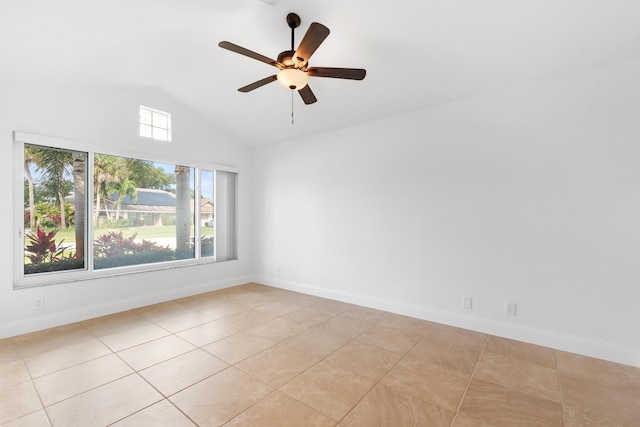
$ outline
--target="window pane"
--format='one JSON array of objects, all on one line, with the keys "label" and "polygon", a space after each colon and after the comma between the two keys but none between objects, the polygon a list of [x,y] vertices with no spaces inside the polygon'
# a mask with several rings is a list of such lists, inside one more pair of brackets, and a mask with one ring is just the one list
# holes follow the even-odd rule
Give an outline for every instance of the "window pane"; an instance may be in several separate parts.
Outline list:
[{"label": "window pane", "polygon": [[108,155],[96,154],[94,158],[94,184],[97,189],[94,201],[96,214],[93,220],[94,230],[94,269],[100,269],[194,258],[194,210],[193,206],[194,188],[194,168]]},{"label": "window pane", "polygon": [[214,210],[214,171],[200,170],[200,180],[201,194],[200,201],[201,233],[201,244],[200,253],[201,257],[210,257],[214,255],[215,229]]},{"label": "window pane", "polygon": [[155,112],[153,114],[153,126],[161,128],[166,129],[168,128],[168,124],[167,115]]},{"label": "window pane", "polygon": [[166,141],[168,138],[168,134],[166,129],[163,129],[154,127],[153,130],[153,138],[159,140]]},{"label": "window pane", "polygon": [[24,218],[25,236],[24,275],[81,269],[86,269],[84,251],[85,246],[86,202],[85,192],[87,153],[25,144],[24,149],[25,168],[24,173]]},{"label": "window pane", "polygon": [[140,136],[152,138],[152,126],[143,124],[140,124]]},{"label": "window pane", "polygon": [[152,124],[152,112],[148,110],[140,108],[140,123],[145,124]]}]

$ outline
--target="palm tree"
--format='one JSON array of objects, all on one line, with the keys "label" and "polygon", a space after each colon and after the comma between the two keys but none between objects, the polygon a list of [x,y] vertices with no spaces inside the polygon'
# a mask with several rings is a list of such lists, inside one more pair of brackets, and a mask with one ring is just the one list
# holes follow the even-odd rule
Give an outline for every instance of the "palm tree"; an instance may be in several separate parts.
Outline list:
[{"label": "palm tree", "polygon": [[121,206],[123,200],[127,195],[131,197],[132,200],[137,200],[136,183],[132,180],[126,177],[119,180],[118,182],[108,185],[110,194],[117,193],[118,197],[117,201],[115,218],[116,222],[120,217]]},{"label": "palm tree", "polygon": [[32,146],[26,145],[24,147],[24,169],[26,177],[28,183],[29,201],[30,223],[30,229],[34,230],[36,226],[36,218],[35,199],[34,184],[32,174],[30,169],[32,165],[36,164],[37,154],[37,148]]},{"label": "palm tree", "polygon": [[101,203],[101,197],[108,197],[108,186],[113,183],[119,181],[118,172],[118,157],[101,154],[94,154],[94,191],[96,202],[93,222],[96,227],[98,224],[98,219]]},{"label": "palm tree", "polygon": [[85,175],[86,155],[83,153],[75,153],[73,165],[74,190],[75,228],[75,238],[76,258],[84,258],[85,254],[85,222],[86,206],[85,183]]},{"label": "palm tree", "polygon": [[68,189],[69,187],[67,180],[65,178],[65,174],[71,173],[71,166],[73,162],[73,154],[69,151],[50,148],[37,149],[37,170],[41,171],[46,182],[55,190],[60,208],[61,226],[62,230],[67,228],[64,207],[64,199],[69,193]]},{"label": "palm tree", "polygon": [[190,245],[191,213],[190,200],[190,167],[175,165],[176,185],[176,248],[178,251],[188,249]]}]

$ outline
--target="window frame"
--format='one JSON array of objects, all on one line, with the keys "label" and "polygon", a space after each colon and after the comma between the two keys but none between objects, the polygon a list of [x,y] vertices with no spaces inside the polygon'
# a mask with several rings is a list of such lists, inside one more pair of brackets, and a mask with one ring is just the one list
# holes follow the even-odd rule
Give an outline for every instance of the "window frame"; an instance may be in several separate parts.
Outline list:
[{"label": "window frame", "polygon": [[[195,168],[194,174],[195,200],[199,198],[201,193],[200,170],[214,171],[214,176],[217,170],[239,174],[237,167],[193,160],[180,159],[168,156],[138,152],[131,150],[97,145],[53,137],[15,131],[13,131],[13,176],[14,180],[13,193],[13,227],[15,239],[12,244],[14,256],[13,289],[17,289],[96,279],[121,275],[169,269],[220,262],[217,258],[217,252],[212,256],[202,256],[199,243],[201,226],[199,220],[194,221],[195,249],[194,258],[167,261],[155,263],[116,267],[95,270],[93,263],[93,244],[95,237],[91,220],[95,211],[94,200],[94,186],[90,183],[85,190],[87,200],[85,226],[86,251],[85,256],[86,268],[81,270],[69,270],[24,275],[24,145],[29,144],[87,153],[86,182],[93,183],[94,156],[97,153],[174,164],[179,164]],[[194,218],[200,218],[200,203],[194,203]],[[219,200],[215,200],[214,217],[217,217]],[[237,230],[235,237],[237,246]],[[237,203],[237,193],[234,203]],[[236,207],[236,222],[238,212]]]},{"label": "window frame", "polygon": [[[153,108],[142,105],[139,106],[139,114],[144,110],[151,112],[151,124],[142,123],[140,117],[138,122],[139,128],[139,136],[146,139],[152,139],[157,141],[168,142],[172,142],[172,126],[171,113],[163,111]],[[159,114],[163,115],[167,117],[167,125],[166,129],[153,124],[153,114]],[[153,136],[153,132],[154,128],[166,130],[167,134],[167,138],[163,139],[157,138]],[[152,131],[151,136],[145,136],[140,133],[140,126],[143,125],[150,126]]]}]

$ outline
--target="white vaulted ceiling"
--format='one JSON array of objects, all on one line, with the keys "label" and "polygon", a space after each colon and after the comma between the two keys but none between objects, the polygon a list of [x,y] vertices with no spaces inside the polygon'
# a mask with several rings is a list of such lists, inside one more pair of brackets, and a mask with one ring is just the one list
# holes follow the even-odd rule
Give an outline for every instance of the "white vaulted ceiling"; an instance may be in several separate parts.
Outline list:
[{"label": "white vaulted ceiling", "polygon": [[[0,1],[0,78],[5,84],[14,81],[157,87],[188,106],[243,143],[256,146],[324,132],[420,108],[426,108],[506,88],[557,77],[640,57],[640,3],[636,0],[540,0],[536,1],[484,0],[425,1],[403,0],[384,2],[365,0],[281,0],[273,6],[259,0],[214,1],[208,0],[29,0],[11,1]],[[290,31],[284,19],[289,12],[296,12],[303,21],[296,33],[296,46],[313,20],[326,25],[332,32],[309,61],[312,66],[367,68],[367,77],[362,81],[312,78],[309,82],[319,102],[306,107],[296,94],[293,105],[296,125],[291,125],[292,95],[275,82],[249,93],[238,93],[237,88],[275,73],[276,68],[217,47],[218,41],[227,40],[272,58],[290,47]]]}]

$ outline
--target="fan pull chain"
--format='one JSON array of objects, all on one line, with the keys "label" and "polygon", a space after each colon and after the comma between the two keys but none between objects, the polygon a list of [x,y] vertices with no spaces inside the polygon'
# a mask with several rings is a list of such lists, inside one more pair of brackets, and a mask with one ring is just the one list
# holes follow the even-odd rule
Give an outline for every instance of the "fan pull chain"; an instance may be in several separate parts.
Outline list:
[{"label": "fan pull chain", "polygon": [[294,125],[294,92],[295,91],[291,90],[291,124]]}]

